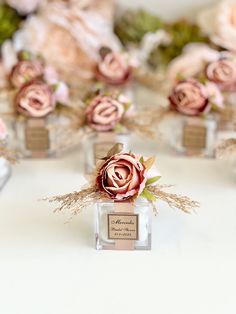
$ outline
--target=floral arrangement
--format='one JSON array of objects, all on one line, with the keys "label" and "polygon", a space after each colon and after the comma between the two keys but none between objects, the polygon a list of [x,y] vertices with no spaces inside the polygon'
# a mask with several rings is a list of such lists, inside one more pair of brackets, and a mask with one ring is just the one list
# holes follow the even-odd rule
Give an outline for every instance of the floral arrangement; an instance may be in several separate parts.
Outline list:
[{"label": "floral arrangement", "polygon": [[46,64],[44,60],[40,56],[36,56],[27,51],[21,51],[18,55],[18,62],[13,66],[9,75],[9,82],[10,88],[15,92],[14,102],[16,111],[24,116],[38,118],[44,117],[53,111],[54,111],[57,103],[67,103],[69,100],[69,92],[65,83],[59,81],[58,75],[54,68]]},{"label": "floral arrangement", "polygon": [[121,133],[127,130],[136,132],[141,135],[153,137],[157,134],[158,127],[158,123],[162,118],[162,113],[159,109],[153,108],[145,108],[142,110],[134,111],[132,102],[124,95],[116,91],[109,91],[99,90],[96,92],[90,93],[87,97],[84,102],[81,102],[80,106],[75,106],[72,110],[72,127],[78,130],[82,129],[95,132],[116,132]]},{"label": "floral arrangement", "polygon": [[194,208],[198,207],[199,203],[191,200],[187,197],[165,192],[164,189],[167,186],[158,185],[157,182],[161,177],[159,173],[154,167],[155,159],[154,157],[148,158],[131,153],[125,153],[121,152],[123,148],[121,144],[116,144],[101,161],[97,165],[96,171],[91,179],[90,185],[78,192],[71,193],[61,196],[57,196],[47,199],[51,202],[55,201],[60,203],[60,206],[56,210],[61,211],[65,209],[70,210],[73,214],[77,214],[84,208],[99,200],[111,200],[115,202],[133,202],[139,197],[141,197],[152,203],[154,210],[156,211],[155,204],[157,200],[165,201],[170,207],[179,209],[187,213],[188,213]]}]

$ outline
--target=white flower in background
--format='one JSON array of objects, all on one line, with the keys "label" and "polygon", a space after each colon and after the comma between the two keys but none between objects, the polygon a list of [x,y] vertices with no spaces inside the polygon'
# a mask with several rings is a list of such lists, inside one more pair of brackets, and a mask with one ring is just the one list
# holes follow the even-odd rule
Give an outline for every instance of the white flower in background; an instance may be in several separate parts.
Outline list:
[{"label": "white flower in background", "polygon": [[185,79],[196,76],[199,73],[203,71],[208,63],[218,60],[221,56],[220,52],[216,51],[205,44],[188,44],[185,48],[182,54],[173,60],[170,64],[168,68],[167,75],[169,79],[174,83],[180,79]]},{"label": "white flower in background", "polygon": [[211,41],[222,47],[236,52],[236,0],[224,0],[214,6],[207,9],[200,13],[198,17],[198,23],[203,32],[210,37]]},{"label": "white flower in background", "polygon": [[21,14],[25,15],[31,13],[37,9],[39,5],[41,0],[6,0],[6,3],[10,6],[16,10]]}]

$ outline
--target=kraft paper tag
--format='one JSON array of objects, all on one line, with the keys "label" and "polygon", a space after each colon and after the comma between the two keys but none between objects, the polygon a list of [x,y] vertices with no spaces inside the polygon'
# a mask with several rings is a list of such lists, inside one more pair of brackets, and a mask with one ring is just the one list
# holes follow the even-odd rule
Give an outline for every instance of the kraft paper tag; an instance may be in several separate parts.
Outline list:
[{"label": "kraft paper tag", "polygon": [[188,149],[199,150],[206,148],[206,141],[207,129],[205,126],[195,125],[190,125],[188,124],[183,127],[183,136],[182,143],[183,147],[184,147]]},{"label": "kraft paper tag", "polygon": [[26,147],[28,150],[33,151],[38,151],[38,152],[42,151],[46,151],[48,150],[50,146],[49,135],[49,130],[44,127],[36,127],[28,126],[25,131]]},{"label": "kraft paper tag", "polygon": [[101,142],[103,143],[98,143],[94,144],[94,159],[95,163],[105,157],[110,149],[111,149],[114,144],[114,142]]},{"label": "kraft paper tag", "polygon": [[119,213],[121,214],[116,213],[114,214],[108,214],[108,239],[115,240],[138,240],[138,234],[139,236],[138,227],[139,223],[138,221],[139,217],[137,214]]}]

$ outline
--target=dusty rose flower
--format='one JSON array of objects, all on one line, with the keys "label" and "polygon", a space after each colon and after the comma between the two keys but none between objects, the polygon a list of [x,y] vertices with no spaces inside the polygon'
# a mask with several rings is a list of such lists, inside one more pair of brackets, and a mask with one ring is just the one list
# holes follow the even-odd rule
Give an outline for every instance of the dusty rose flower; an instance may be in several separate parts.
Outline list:
[{"label": "dusty rose flower", "polygon": [[13,86],[18,88],[20,87],[27,82],[40,77],[43,76],[44,69],[42,63],[38,61],[24,60],[25,61],[20,61],[13,67],[11,72],[10,75],[10,81]]},{"label": "dusty rose flower", "polygon": [[0,119],[0,140],[4,140],[6,138],[7,134],[7,129],[5,124],[1,118]]},{"label": "dusty rose flower", "polygon": [[118,85],[126,83],[131,78],[132,72],[131,68],[128,63],[124,55],[118,53],[110,52],[109,51],[102,59],[98,64],[97,66],[96,73],[97,78],[107,83],[108,84],[114,85]]},{"label": "dusty rose flower", "polygon": [[43,117],[52,112],[55,108],[55,100],[50,86],[40,81],[32,81],[27,83],[21,87],[16,96],[15,103],[17,111],[22,114],[26,116],[38,118]]},{"label": "dusty rose flower", "polygon": [[218,60],[213,62],[209,64],[208,65],[205,72],[208,79],[209,80],[217,84],[222,91],[235,91],[236,89],[236,64],[233,60],[229,59],[220,59]]},{"label": "dusty rose flower", "polygon": [[235,0],[224,0],[209,8],[200,13],[198,19],[198,23],[201,28],[206,35],[208,35],[213,42],[218,45],[229,50],[236,51],[236,5]]},{"label": "dusty rose flower", "polygon": [[115,98],[111,96],[101,95],[97,95],[91,102],[88,106],[86,112],[88,125],[97,131],[108,131],[113,130],[116,125],[122,118],[125,111],[124,105],[120,100]]},{"label": "dusty rose flower", "polygon": [[145,184],[147,179],[147,172],[145,166],[139,161],[139,157],[135,154],[121,153],[113,156],[104,163],[99,170],[96,183],[100,191],[106,194],[110,198],[119,201],[126,200],[130,198],[139,196],[145,188]]},{"label": "dusty rose flower", "polygon": [[180,81],[173,89],[169,97],[170,105],[177,111],[185,115],[196,116],[201,114],[206,113],[210,110],[211,106],[208,99],[209,96],[207,90],[204,85],[203,85],[194,79],[187,79],[189,80]]},{"label": "dusty rose flower", "polygon": [[218,84],[217,86],[214,82],[210,82],[210,81],[205,83],[205,87],[208,93],[208,99],[211,104],[211,105],[215,107],[215,109],[223,109],[224,107],[224,98],[222,94],[220,88],[219,90]]},{"label": "dusty rose flower", "polygon": [[10,6],[16,10],[21,14],[28,14],[36,10],[39,5],[41,0],[6,0],[6,3]]}]

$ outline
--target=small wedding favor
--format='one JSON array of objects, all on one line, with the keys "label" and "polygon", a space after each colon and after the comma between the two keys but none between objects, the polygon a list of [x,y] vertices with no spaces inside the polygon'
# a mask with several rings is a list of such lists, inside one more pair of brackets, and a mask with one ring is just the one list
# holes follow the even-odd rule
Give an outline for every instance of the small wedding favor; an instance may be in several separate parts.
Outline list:
[{"label": "small wedding favor", "polygon": [[157,121],[159,118],[158,112],[154,109],[148,109],[141,111],[134,111],[131,101],[125,96],[117,92],[99,92],[87,99],[84,104],[82,111],[77,113],[78,120],[81,119],[76,124],[78,130],[84,125],[85,133],[84,142],[85,164],[85,170],[87,174],[93,172],[97,161],[102,158],[109,149],[117,142],[121,142],[125,150],[129,151],[129,141],[130,133],[133,132],[152,138],[157,134]]},{"label": "small wedding favor", "polygon": [[210,112],[213,106],[221,106],[223,102],[221,93],[211,83],[203,84],[196,80],[197,79],[189,79],[178,82],[172,91],[169,97],[170,105],[169,107],[180,114],[174,116],[173,131],[173,135],[170,140],[172,146],[176,152],[184,155],[191,156],[213,157],[215,152],[215,146],[217,127],[217,119],[215,114]]},{"label": "small wedding favor", "polygon": [[13,102],[16,113],[16,132],[17,142],[19,150],[24,157],[40,158],[52,156],[55,152],[57,137],[57,133],[60,124],[65,122],[56,109],[56,104],[68,102],[68,90],[65,84],[58,80],[57,74],[53,68],[45,64],[43,60],[30,54],[29,52],[23,51],[18,54],[18,62],[12,69],[9,80],[12,87],[16,92]]},{"label": "small wedding favor", "polygon": [[101,250],[151,250],[151,210],[157,211],[156,204],[158,200],[164,201],[171,207],[180,209],[188,213],[194,208],[199,206],[198,202],[192,201],[187,197],[165,192],[166,187],[156,183],[161,177],[154,165],[155,161],[155,157],[147,158],[131,153],[122,152],[123,149],[122,144],[116,144],[97,165],[96,170],[90,180],[90,184],[80,191],[67,194],[62,196],[58,196],[47,199],[51,202],[55,201],[60,203],[58,211],[61,211],[65,209],[70,210],[73,215],[77,214],[83,209],[93,204],[95,208],[95,233],[96,249]]},{"label": "small wedding favor", "polygon": [[10,177],[11,173],[11,164],[15,162],[16,162],[16,156],[14,152],[10,150],[7,146],[7,133],[6,126],[0,117],[0,190],[1,190]]}]

